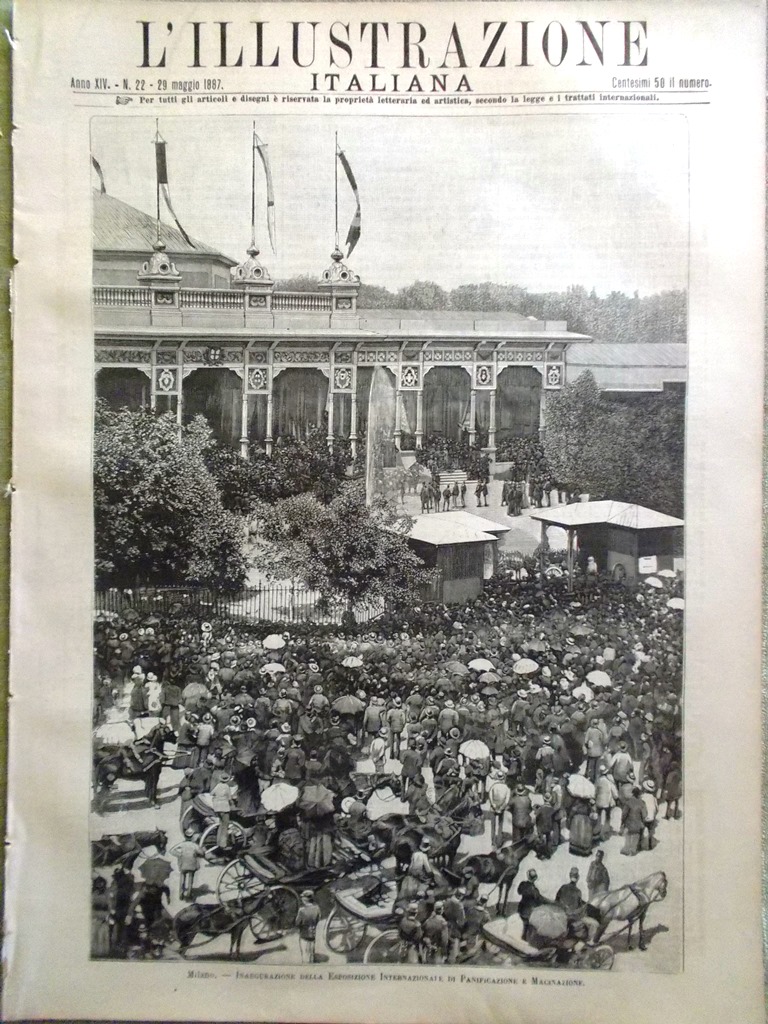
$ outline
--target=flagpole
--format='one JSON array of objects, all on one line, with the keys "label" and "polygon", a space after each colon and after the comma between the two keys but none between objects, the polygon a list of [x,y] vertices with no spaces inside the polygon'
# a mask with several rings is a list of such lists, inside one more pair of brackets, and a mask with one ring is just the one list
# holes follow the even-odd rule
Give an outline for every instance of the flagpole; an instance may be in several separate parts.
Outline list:
[{"label": "flagpole", "polygon": [[252,193],[251,198],[251,248],[255,248],[255,162],[256,144],[255,119],[252,124],[252,172],[251,189]]},{"label": "flagpole", "polygon": [[[156,170],[156,224],[157,242],[160,243],[160,184],[158,175]],[[157,160],[157,144],[159,141],[159,119],[156,118],[156,134],[154,143],[156,154],[156,162]]]},{"label": "flagpole", "polygon": [[336,130],[335,137],[334,172],[335,192],[335,246],[337,250],[339,247],[338,216],[338,154],[339,150],[338,143],[338,133]]}]

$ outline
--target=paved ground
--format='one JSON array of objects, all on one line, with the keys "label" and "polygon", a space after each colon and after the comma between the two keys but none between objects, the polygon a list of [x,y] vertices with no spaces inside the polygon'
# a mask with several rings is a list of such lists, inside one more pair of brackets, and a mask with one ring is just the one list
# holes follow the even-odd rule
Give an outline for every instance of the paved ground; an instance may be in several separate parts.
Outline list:
[{"label": "paved ground", "polygon": [[[631,971],[673,972],[679,969],[680,941],[682,930],[682,876],[681,865],[683,822],[661,820],[657,831],[658,845],[653,851],[643,851],[633,858],[619,855],[624,840],[616,834],[602,845],[613,888],[639,880],[655,871],[664,870],[670,880],[666,901],[651,908],[647,920],[648,951],[626,950],[626,932],[610,938],[616,926],[610,927],[605,938],[617,953],[613,970]],[[139,783],[122,781],[110,797],[105,812],[92,814],[91,838],[96,839],[106,834],[161,828],[169,834],[169,850],[180,838],[177,791],[182,775],[181,771],[165,768],[161,777],[159,809],[148,807]],[[541,861],[532,852],[522,863],[510,897],[515,901],[517,886],[529,868],[535,866],[539,876],[538,885],[544,895],[553,899],[559,886],[567,881],[572,866],[579,867],[584,893],[589,859],[570,855],[567,843],[563,843],[549,860]],[[242,962],[269,965],[299,964],[301,960],[296,936],[292,935],[273,943],[257,945],[247,930],[242,941],[241,956]],[[221,861],[201,868],[196,877],[195,898],[213,900],[219,875],[227,862]],[[229,956],[229,938],[222,937],[189,950],[185,958],[190,961],[222,960]],[[331,951],[318,941],[318,962],[333,965],[361,961],[368,943],[377,933],[370,928],[366,939],[349,958]],[[486,820],[483,834],[475,837],[463,836],[457,857],[491,852],[490,822]],[[178,877],[174,858],[170,857],[175,869],[168,883],[171,889],[170,913],[175,915],[184,905],[178,895]],[[328,890],[321,890],[318,899],[323,916],[327,916],[333,904]],[[483,885],[482,890],[489,898],[489,906],[495,906],[496,892],[492,885]],[[406,808],[394,799],[387,808],[392,813]],[[179,960],[179,954],[168,946],[165,958]],[[495,962],[488,954],[475,963],[480,966]],[[358,764],[361,772],[372,768],[371,762],[363,760]],[[386,770],[399,771],[399,762],[391,761]],[[106,869],[102,874],[109,878],[112,869]],[[505,830],[511,833],[511,824],[507,821]]]}]

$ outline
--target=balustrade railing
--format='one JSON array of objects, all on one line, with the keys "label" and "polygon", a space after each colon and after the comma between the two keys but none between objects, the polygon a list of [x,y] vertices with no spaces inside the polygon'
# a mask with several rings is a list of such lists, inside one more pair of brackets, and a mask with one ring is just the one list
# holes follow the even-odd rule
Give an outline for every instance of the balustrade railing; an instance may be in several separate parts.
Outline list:
[{"label": "balustrade railing", "polygon": [[150,305],[150,290],[146,288],[132,287],[100,286],[93,289],[93,297],[95,305],[114,307],[146,307]]},{"label": "balustrade railing", "polygon": [[[244,310],[246,293],[221,289],[180,289],[179,294],[179,307],[186,310]],[[134,287],[96,286],[93,290],[93,301],[96,306],[136,308],[151,306],[151,289]],[[330,296],[319,293],[290,292],[274,292],[272,296],[272,310],[280,312],[310,312],[331,313],[333,308]]]},{"label": "balustrade railing", "polygon": [[308,292],[274,292],[272,299],[272,309],[278,311],[299,311],[322,312],[331,312],[332,306],[330,296]]}]

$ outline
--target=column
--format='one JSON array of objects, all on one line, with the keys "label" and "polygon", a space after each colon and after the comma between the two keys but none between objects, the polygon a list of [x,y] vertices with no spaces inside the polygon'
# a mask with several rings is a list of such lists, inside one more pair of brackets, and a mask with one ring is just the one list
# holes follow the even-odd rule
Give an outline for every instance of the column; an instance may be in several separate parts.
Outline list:
[{"label": "column", "polygon": [[476,407],[477,393],[475,388],[472,388],[470,393],[469,432],[469,441],[470,445],[474,445],[476,440]]},{"label": "column", "polygon": [[394,437],[395,448],[399,451],[401,447],[402,415],[402,393],[399,386],[396,391],[396,399]]},{"label": "column", "polygon": [[543,577],[546,569],[545,561],[546,551],[548,546],[547,525],[543,520],[541,523],[541,537],[539,549],[539,567],[541,576]]},{"label": "column", "polygon": [[496,445],[495,432],[496,434],[496,388],[490,392],[489,399],[489,421],[488,444],[489,449],[495,453]]},{"label": "column", "polygon": [[357,455],[357,427],[358,423],[357,398],[356,383],[351,395],[351,411],[350,430],[351,455],[354,460]]},{"label": "column", "polygon": [[270,367],[269,372],[267,398],[266,429],[265,442],[265,447],[267,455],[272,455],[273,437],[273,377],[272,368]]},{"label": "column", "polygon": [[417,450],[422,448],[423,428],[423,390],[419,390],[417,393],[417,412],[415,438]]},{"label": "column", "polygon": [[333,450],[334,432],[334,406],[333,377],[330,377],[327,406],[327,415],[328,419],[327,432],[327,441],[329,449]]},{"label": "column", "polygon": [[570,594],[573,590],[574,564],[574,533],[573,529],[568,529],[567,534],[567,558],[568,588]]},{"label": "column", "polygon": [[242,396],[241,419],[240,453],[242,457],[247,459],[249,452],[248,421],[249,406],[247,388],[247,374],[244,372]]},{"label": "column", "polygon": [[183,348],[180,348],[177,357],[177,398],[176,419],[179,432],[181,433],[183,421],[183,393],[184,371],[184,353]]},{"label": "column", "polygon": [[546,401],[547,393],[543,386],[543,380],[540,395],[539,422],[539,434],[541,436],[546,426]]}]

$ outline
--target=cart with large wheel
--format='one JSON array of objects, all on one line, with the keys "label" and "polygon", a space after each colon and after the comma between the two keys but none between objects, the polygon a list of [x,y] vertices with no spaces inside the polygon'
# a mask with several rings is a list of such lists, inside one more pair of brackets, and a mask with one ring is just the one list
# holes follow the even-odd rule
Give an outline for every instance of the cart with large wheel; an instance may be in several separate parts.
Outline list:
[{"label": "cart with large wheel", "polygon": [[[218,835],[220,820],[218,812],[213,809],[211,796],[208,792],[196,795],[183,814],[180,825],[183,833],[190,829],[193,831],[196,841],[208,852],[218,849]],[[235,818],[230,817],[227,829],[227,848],[232,851],[243,849],[247,844],[249,836],[249,829]]]},{"label": "cart with large wheel", "polygon": [[611,969],[614,962],[614,952],[610,945],[604,944],[591,945],[586,941],[581,928],[570,921],[564,909],[556,904],[546,904],[533,908],[529,921],[528,937],[523,938],[524,923],[518,914],[497,918],[483,926],[484,939],[496,949],[495,958],[499,964],[535,963],[543,966],[564,967],[571,969]]},{"label": "cart with large wheel", "polygon": [[377,932],[390,926],[395,917],[395,906],[398,894],[398,886],[393,872],[359,873],[340,879],[330,888],[335,904],[323,922],[320,938],[332,952],[348,955],[362,946],[370,937],[371,928]]}]

